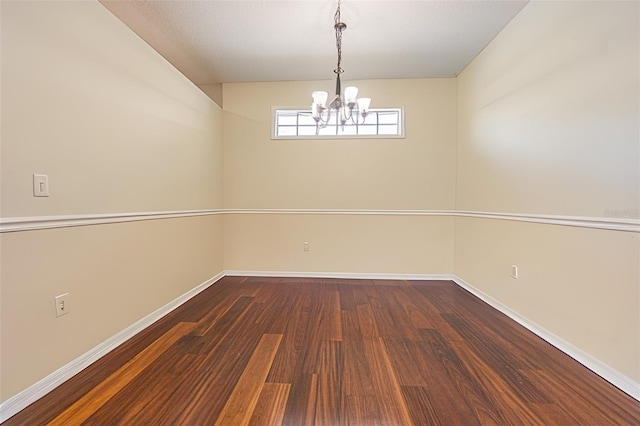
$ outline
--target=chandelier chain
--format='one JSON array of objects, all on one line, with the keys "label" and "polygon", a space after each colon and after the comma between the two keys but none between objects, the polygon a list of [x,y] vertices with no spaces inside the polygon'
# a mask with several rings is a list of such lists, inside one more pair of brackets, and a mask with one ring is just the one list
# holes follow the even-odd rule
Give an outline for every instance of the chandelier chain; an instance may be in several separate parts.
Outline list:
[{"label": "chandelier chain", "polygon": [[342,33],[346,26],[345,24],[341,22],[341,2],[342,1],[338,0],[338,4],[337,9],[334,16],[334,25],[336,41],[337,55],[337,68],[333,71],[338,75],[342,73],[343,69],[341,68],[342,40]]}]

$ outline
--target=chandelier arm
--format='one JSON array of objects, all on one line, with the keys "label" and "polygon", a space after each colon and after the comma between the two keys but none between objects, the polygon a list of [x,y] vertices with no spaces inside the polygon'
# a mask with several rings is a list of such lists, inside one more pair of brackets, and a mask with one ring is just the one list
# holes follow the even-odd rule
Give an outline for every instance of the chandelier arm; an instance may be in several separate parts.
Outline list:
[{"label": "chandelier arm", "polygon": [[326,128],[329,123],[331,118],[332,112],[332,108],[326,108],[319,112],[319,114],[315,117],[314,118],[317,124],[316,132],[321,128]]}]

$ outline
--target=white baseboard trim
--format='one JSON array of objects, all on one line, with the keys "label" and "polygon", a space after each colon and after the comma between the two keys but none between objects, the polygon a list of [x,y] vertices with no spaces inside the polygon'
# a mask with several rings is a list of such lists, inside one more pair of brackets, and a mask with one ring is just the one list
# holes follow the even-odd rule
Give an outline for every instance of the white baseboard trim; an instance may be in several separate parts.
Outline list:
[{"label": "white baseboard trim", "polygon": [[450,274],[404,274],[382,273],[350,273],[328,272],[308,272],[274,271],[258,271],[236,270],[225,270],[223,275],[228,276],[270,277],[295,278],[317,278],[340,279],[360,279],[393,280],[454,280],[455,276]]},{"label": "white baseboard trim", "polygon": [[497,310],[504,314],[544,340],[583,365],[638,401],[640,401],[640,383],[623,374],[551,332],[522,316],[497,300],[476,288],[460,278],[456,276],[452,279],[456,284],[465,289]]},{"label": "white baseboard trim", "polygon": [[23,391],[0,404],[0,424],[45,395],[99,359],[210,286],[225,276],[251,276],[305,278],[407,280],[450,280],[512,319],[600,376],[635,399],[640,401],[640,384],[547,330],[515,312],[500,302],[453,274],[418,274],[305,272],[225,270],[158,309],[57,370]]},{"label": "white baseboard trim", "polygon": [[131,325],[72,361],[50,374],[28,388],[0,404],[0,423],[10,418],[29,405],[41,398],[72,377],[149,326],[210,286],[224,276],[224,271],[192,289]]}]

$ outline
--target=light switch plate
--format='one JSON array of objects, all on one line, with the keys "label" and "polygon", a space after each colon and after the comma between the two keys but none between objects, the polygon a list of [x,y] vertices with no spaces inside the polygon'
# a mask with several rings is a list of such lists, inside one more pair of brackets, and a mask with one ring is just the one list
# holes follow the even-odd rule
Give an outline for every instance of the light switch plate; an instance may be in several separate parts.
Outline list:
[{"label": "light switch plate", "polygon": [[48,197],[49,193],[48,176],[44,174],[33,174],[33,193],[34,197]]},{"label": "light switch plate", "polygon": [[55,297],[56,317],[60,316],[65,315],[69,312],[70,307],[69,302],[70,296],[68,292],[63,294]]}]

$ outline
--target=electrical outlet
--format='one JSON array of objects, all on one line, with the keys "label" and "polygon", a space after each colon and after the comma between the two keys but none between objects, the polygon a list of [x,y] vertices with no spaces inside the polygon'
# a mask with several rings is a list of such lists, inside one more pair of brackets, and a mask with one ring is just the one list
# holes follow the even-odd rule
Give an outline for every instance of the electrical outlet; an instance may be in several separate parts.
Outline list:
[{"label": "electrical outlet", "polygon": [[66,293],[55,297],[56,317],[60,317],[60,316],[68,314],[69,312],[70,307],[69,302],[69,293]]},{"label": "electrical outlet", "polygon": [[511,270],[511,277],[515,279],[518,279],[518,266],[516,265],[512,265]]}]

